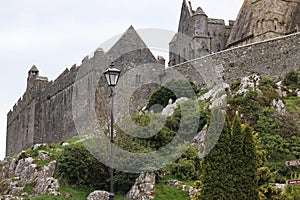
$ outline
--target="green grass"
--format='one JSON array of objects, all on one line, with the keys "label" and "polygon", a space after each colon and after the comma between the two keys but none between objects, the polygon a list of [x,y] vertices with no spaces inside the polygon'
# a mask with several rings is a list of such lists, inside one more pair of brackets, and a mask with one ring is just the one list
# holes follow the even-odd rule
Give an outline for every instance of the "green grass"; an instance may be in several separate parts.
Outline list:
[{"label": "green grass", "polygon": [[182,180],[173,175],[168,175],[164,177],[160,182],[165,183],[171,180],[176,180],[180,182],[184,185],[190,186],[194,186],[194,182],[197,180]]},{"label": "green grass", "polygon": [[285,104],[286,102],[287,110],[291,112],[300,114],[300,98],[298,97],[293,96],[291,97],[284,98]]},{"label": "green grass", "polygon": [[180,190],[173,186],[169,186],[163,183],[161,183],[155,185],[154,194],[154,200],[167,200],[171,199],[182,200],[189,200],[190,198],[187,192],[185,191]]},{"label": "green grass", "polygon": [[76,143],[82,139],[79,137],[74,137],[68,140],[64,141],[64,143],[68,143],[71,144]]},{"label": "green grass", "polygon": [[[43,195],[41,196],[35,197],[26,199],[25,197],[25,200],[68,200],[73,198],[69,198],[62,196],[49,196]],[[81,200],[83,200],[82,198]]]},{"label": "green grass", "polygon": [[209,91],[209,89],[202,89],[204,90],[200,90],[197,95],[197,97],[199,97],[203,95]]},{"label": "green grass", "polygon": [[125,196],[120,195],[116,195],[115,198],[115,200],[131,200]]},{"label": "green grass", "polygon": [[[71,200],[69,199],[76,200],[85,200],[90,193],[94,191],[94,189],[92,188],[77,187],[73,187],[62,185],[61,184],[59,192],[64,196],[56,196],[44,195],[36,197],[30,198],[28,199],[33,200]],[[68,195],[71,197],[66,197],[66,195]]]}]

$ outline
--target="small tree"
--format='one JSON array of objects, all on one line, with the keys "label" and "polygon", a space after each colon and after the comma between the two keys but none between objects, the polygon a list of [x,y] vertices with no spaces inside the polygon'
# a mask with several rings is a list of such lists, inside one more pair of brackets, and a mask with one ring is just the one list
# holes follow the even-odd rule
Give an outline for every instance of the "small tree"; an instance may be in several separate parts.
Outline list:
[{"label": "small tree", "polygon": [[245,179],[246,178],[244,174],[244,164],[245,160],[243,159],[244,155],[244,137],[241,126],[240,118],[237,116],[235,116],[234,121],[232,127],[232,147],[231,145],[232,161],[231,172],[233,176],[232,183],[232,184],[234,188],[234,198],[237,199],[241,198],[242,199],[248,199],[245,197],[247,197],[245,193],[243,191],[243,185],[245,181],[250,181]]},{"label": "small tree", "polygon": [[[206,199],[232,199],[230,194],[233,194],[231,183],[232,179],[232,176],[230,172],[231,160],[231,152],[230,154],[231,141],[230,124],[228,119],[226,119],[224,127],[219,137],[219,139],[215,145],[211,150],[205,157],[202,163],[202,174],[200,179],[201,181],[199,186],[200,191],[196,194],[194,199]],[[209,142],[212,138],[210,137],[215,137],[215,130],[211,130],[206,136],[205,140]]]},{"label": "small tree", "polygon": [[257,151],[253,134],[253,131],[247,124],[242,131],[243,131],[244,139],[244,156],[242,157],[244,170],[243,169],[244,175],[244,179],[242,191],[248,199],[255,200],[259,199],[258,194],[258,189],[257,191],[258,186],[257,177]]},{"label": "small tree", "polygon": [[[239,117],[236,115],[232,127],[227,117],[223,130],[216,144],[203,160],[202,165],[202,174],[199,181],[194,183],[198,189],[199,187],[199,192],[195,195],[194,200],[218,199],[247,199],[256,200],[258,199],[257,172],[257,154],[256,145],[252,130],[249,126],[242,127]],[[212,131],[212,135],[208,134],[205,140],[210,141],[212,136],[215,136]]]}]

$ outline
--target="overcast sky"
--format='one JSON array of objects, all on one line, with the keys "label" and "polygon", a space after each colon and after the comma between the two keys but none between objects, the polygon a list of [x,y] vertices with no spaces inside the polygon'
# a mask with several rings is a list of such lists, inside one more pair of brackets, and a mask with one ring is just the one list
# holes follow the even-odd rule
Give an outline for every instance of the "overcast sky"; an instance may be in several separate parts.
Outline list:
[{"label": "overcast sky", "polygon": [[[182,0],[80,0],[10,0],[8,1],[0,0],[1,4],[0,11],[0,59],[1,79],[0,90],[1,94],[0,103],[0,159],[4,158],[5,152],[6,130],[6,116],[8,112],[22,95],[25,92],[27,75],[29,69],[34,64],[38,67],[42,76],[46,76],[51,80],[55,79],[65,68],[69,68],[75,63],[80,63],[85,56],[90,54],[101,44],[112,37],[122,33],[132,24],[136,29],[149,28],[158,28],[176,31],[180,15]],[[210,18],[220,18],[226,21],[235,19],[242,4],[243,0],[191,0],[194,11],[200,5]]]}]

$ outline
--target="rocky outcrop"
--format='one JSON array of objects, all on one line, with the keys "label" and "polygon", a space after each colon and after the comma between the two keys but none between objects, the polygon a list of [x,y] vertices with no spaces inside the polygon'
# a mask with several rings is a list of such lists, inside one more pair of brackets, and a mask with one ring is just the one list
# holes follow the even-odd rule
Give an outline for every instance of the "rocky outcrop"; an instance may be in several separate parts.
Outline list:
[{"label": "rocky outcrop", "polygon": [[108,200],[109,198],[109,193],[106,191],[102,191],[98,190],[96,191],[95,191],[90,194],[89,195],[87,198],[87,200]]},{"label": "rocky outcrop", "polygon": [[139,177],[137,178],[135,183],[134,185],[129,192],[128,191],[127,197],[134,200],[148,200],[153,198],[151,195],[153,191],[155,184],[155,174],[153,173],[147,172],[145,173],[141,173]]},{"label": "rocky outcrop", "polygon": [[[59,189],[59,184],[57,179],[53,178],[56,165],[56,161],[51,161],[46,165],[42,166],[37,164],[37,159],[32,159],[34,158],[28,156],[26,152],[22,151],[17,157],[7,159],[1,162],[0,173],[0,191],[3,196],[0,196],[0,199],[17,199],[24,196],[31,196],[24,189],[30,187],[34,191],[35,195],[39,195],[46,194],[58,196],[61,193],[57,192]],[[38,159],[43,161],[50,160],[51,156],[50,154],[44,151],[38,151]]]},{"label": "rocky outcrop", "polygon": [[178,99],[173,103],[170,103],[173,101],[169,101],[169,103],[162,111],[161,115],[164,116],[168,116],[166,117],[172,116],[175,110],[178,106],[179,105],[184,102],[188,100],[188,98],[184,97],[182,97]]},{"label": "rocky outcrop", "polygon": [[272,104],[272,105],[275,109],[276,111],[282,115],[284,115],[286,112],[286,108],[284,103],[280,98],[279,100],[273,99]]}]

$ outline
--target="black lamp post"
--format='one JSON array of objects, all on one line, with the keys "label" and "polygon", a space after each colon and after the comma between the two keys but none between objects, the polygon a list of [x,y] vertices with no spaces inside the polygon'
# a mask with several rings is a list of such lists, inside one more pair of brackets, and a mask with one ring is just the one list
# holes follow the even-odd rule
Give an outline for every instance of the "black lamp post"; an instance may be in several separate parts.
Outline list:
[{"label": "black lamp post", "polygon": [[110,136],[110,191],[109,198],[110,200],[114,200],[113,183],[113,162],[114,160],[113,155],[114,157],[113,146],[114,141],[113,134],[113,125],[114,121],[113,114],[114,94],[114,88],[117,84],[121,71],[119,69],[115,68],[113,63],[111,63],[111,64],[107,70],[104,73],[107,83],[111,90],[111,95],[110,93],[111,101],[111,117]]}]

